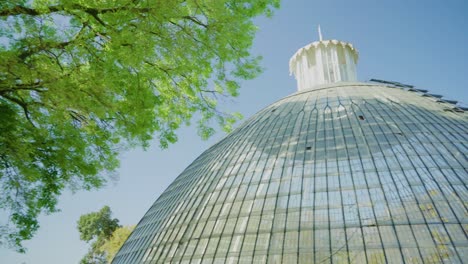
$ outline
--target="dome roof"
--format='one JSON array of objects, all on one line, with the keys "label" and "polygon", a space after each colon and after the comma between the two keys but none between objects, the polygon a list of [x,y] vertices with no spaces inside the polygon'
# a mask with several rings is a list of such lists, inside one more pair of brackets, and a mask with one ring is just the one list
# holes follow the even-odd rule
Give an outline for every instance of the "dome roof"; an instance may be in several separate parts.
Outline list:
[{"label": "dome roof", "polygon": [[364,83],[334,83],[295,93],[268,106],[249,119],[225,138],[207,150],[185,169],[153,204],[115,258],[113,263],[372,263],[437,263],[441,262],[460,263],[466,261],[468,224],[467,210],[468,190],[467,185],[468,121],[466,113],[451,111],[452,105],[407,89]]}]

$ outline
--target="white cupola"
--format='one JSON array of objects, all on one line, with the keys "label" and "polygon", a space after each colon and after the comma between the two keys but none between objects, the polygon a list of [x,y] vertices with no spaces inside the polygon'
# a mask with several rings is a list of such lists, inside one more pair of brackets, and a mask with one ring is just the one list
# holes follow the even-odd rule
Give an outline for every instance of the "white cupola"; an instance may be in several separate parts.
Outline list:
[{"label": "white cupola", "polygon": [[349,43],[336,40],[322,40],[322,35],[319,25],[318,29],[319,33],[319,41],[314,42],[298,50],[291,58],[289,63],[290,75],[294,74],[297,81],[298,91],[314,88],[319,85],[341,82],[353,82],[357,81],[356,65],[358,60],[358,51]]}]

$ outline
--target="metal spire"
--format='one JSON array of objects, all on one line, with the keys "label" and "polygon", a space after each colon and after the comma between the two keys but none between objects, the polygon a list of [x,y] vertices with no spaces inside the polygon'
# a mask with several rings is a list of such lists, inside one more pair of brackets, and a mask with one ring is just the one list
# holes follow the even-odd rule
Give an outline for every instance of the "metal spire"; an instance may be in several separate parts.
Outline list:
[{"label": "metal spire", "polygon": [[319,40],[322,41],[322,35],[320,25],[319,23],[318,28]]}]

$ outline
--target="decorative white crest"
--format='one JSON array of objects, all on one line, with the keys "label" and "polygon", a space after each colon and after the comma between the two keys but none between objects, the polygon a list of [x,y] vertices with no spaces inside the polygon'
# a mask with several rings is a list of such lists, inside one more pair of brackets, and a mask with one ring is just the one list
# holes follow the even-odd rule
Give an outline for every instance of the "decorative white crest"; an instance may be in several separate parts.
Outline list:
[{"label": "decorative white crest", "polygon": [[290,74],[295,76],[299,91],[309,89],[324,84],[340,82],[352,82],[357,81],[356,66],[358,59],[358,53],[352,44],[336,40],[323,40],[320,25],[318,26],[319,41],[314,42],[298,50],[291,58],[289,63],[290,69]]}]

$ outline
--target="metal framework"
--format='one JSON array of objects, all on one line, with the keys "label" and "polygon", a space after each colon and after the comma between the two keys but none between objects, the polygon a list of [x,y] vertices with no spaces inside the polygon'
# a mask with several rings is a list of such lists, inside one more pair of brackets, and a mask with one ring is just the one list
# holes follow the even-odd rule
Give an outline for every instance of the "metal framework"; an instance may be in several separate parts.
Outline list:
[{"label": "metal framework", "polygon": [[350,263],[462,263],[468,260],[468,161],[468,121],[466,112],[446,111],[448,103],[410,91],[405,87],[393,87],[382,84],[356,83],[339,83],[296,93],[266,107],[200,156],[175,180],[150,208],[112,263]]}]

